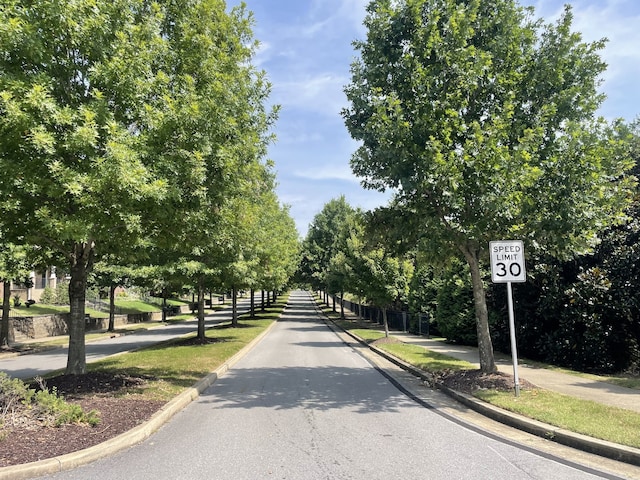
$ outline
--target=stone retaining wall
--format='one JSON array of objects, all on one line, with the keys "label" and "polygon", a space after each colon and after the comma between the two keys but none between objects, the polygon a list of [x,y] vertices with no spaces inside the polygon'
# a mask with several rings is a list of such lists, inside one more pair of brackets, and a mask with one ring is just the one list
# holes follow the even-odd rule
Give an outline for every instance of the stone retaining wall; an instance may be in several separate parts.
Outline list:
[{"label": "stone retaining wall", "polygon": [[[13,325],[16,339],[18,342],[22,339],[37,339],[68,334],[68,314],[57,314],[28,317],[14,317],[10,319]],[[115,324],[116,328],[127,324],[149,322],[162,320],[162,312],[146,312],[148,313],[115,315]],[[106,330],[108,327],[109,318],[95,318],[87,317],[86,322],[86,331],[101,330]]]}]

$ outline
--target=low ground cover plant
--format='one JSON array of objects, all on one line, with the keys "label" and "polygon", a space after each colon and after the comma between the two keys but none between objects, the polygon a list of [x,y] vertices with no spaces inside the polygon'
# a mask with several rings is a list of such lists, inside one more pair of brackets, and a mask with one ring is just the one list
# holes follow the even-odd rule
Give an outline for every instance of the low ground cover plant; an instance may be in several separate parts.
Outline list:
[{"label": "low ground cover plant", "polygon": [[0,372],[0,433],[4,430],[18,427],[23,428],[29,428],[34,425],[51,426],[59,426],[64,424],[81,423],[92,425],[97,425],[100,420],[96,411],[85,412],[79,405],[66,402],[64,398],[54,389],[48,389],[44,380],[37,379],[36,386],[30,385],[19,379],[10,378],[5,372]]}]

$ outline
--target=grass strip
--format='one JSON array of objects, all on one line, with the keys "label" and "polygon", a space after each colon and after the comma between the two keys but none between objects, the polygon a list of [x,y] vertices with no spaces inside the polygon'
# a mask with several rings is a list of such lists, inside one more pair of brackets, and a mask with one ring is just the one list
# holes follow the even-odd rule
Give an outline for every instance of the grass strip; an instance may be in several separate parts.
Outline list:
[{"label": "grass strip", "polygon": [[[596,438],[631,447],[640,448],[640,414],[633,411],[617,408],[541,389],[528,390],[522,389],[519,397],[515,397],[513,393],[493,390],[479,390],[473,395],[482,400],[496,406],[557,427]],[[472,364],[415,345],[399,342],[395,343],[380,343],[377,347],[418,368],[433,373],[449,370],[471,370],[475,368]],[[361,328],[365,322],[342,320],[328,308],[323,311],[338,325],[363,339],[368,344],[385,336],[378,325],[372,325],[373,328]],[[595,379],[603,382],[603,376],[589,375]]]},{"label": "grass strip", "polygon": [[[242,321],[242,328],[232,328],[228,325],[207,331],[207,338],[216,342],[199,345],[179,345],[175,342],[158,345],[137,351],[104,359],[88,365],[88,370],[112,373],[123,373],[128,375],[145,377],[151,379],[142,386],[121,393],[138,396],[144,399],[168,401],[220,366],[228,359],[238,352],[272,323],[268,320]],[[194,333],[189,337],[195,337]]]},{"label": "grass strip", "polygon": [[400,343],[379,344],[377,347],[384,350],[398,358],[420,369],[431,372],[438,372],[448,370],[470,370],[475,368],[471,363],[448,356],[437,352],[431,351],[417,345]]},{"label": "grass strip", "polygon": [[640,448],[640,414],[627,410],[608,406],[591,401],[579,399],[558,393],[540,389],[522,390],[520,396],[516,397],[511,393],[486,390],[476,392],[475,396],[480,399],[498,407],[574,432],[628,446]]},{"label": "grass strip", "polygon": [[125,390],[119,395],[134,396],[142,399],[168,401],[220,366],[247,345],[279,317],[289,296],[283,294],[276,302],[252,319],[247,315],[242,315],[239,320],[239,328],[234,328],[227,324],[214,327],[206,331],[207,343],[199,345],[182,345],[183,340],[195,337],[196,333],[172,341],[94,362],[87,366],[87,370],[146,377],[150,380],[145,384]]}]

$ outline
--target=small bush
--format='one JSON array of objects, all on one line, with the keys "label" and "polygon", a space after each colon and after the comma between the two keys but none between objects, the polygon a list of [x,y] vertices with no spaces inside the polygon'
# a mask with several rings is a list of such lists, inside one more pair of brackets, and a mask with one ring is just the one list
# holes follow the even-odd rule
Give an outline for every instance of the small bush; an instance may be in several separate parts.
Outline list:
[{"label": "small bush", "polygon": [[20,307],[22,304],[22,300],[20,296],[19,295],[15,295],[13,298],[13,303],[14,307]]},{"label": "small bush", "polygon": [[4,372],[0,372],[0,425],[4,426],[8,420],[12,420],[20,409],[26,404],[30,404],[36,390],[28,388],[20,379],[12,379]]},{"label": "small bush", "polygon": [[100,422],[97,411],[84,412],[80,406],[66,402],[63,397],[59,395],[56,389],[48,390],[43,380],[39,379],[39,390],[32,388],[19,379],[12,379],[5,372],[0,372],[0,427],[17,424],[23,424],[30,421],[36,423],[59,426],[70,423],[84,423],[94,426]]},{"label": "small bush", "polygon": [[469,345],[477,345],[477,335],[472,286],[471,285],[467,267],[459,261],[442,274],[440,287],[437,296],[437,304],[435,319],[439,332],[451,342]]},{"label": "small bush", "polygon": [[86,299],[87,301],[96,302],[100,300],[101,298],[101,292],[99,288],[95,286],[91,286],[93,287],[88,287],[86,290]]},{"label": "small bush", "polygon": [[56,300],[55,304],[60,305],[69,305],[69,282],[59,282],[56,286]]},{"label": "small bush", "polygon": [[79,405],[67,403],[61,396],[59,396],[57,391],[54,387],[50,392],[46,389],[38,391],[34,397],[34,409],[40,418],[49,418],[56,427],[64,424],[81,423],[86,423],[92,426],[97,425],[100,420],[98,414],[95,410],[85,413]]},{"label": "small bush", "polygon": [[56,291],[49,286],[46,286],[43,291],[41,295],[40,302],[47,305],[52,305],[56,304]]}]

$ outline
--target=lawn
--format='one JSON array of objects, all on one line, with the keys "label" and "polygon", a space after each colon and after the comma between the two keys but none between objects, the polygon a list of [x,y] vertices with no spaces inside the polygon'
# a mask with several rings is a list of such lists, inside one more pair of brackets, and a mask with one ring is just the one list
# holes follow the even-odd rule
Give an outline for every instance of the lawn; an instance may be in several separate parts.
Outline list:
[{"label": "lawn", "polygon": [[128,300],[116,299],[114,303],[119,312],[123,314],[132,314],[152,312],[158,312],[162,310],[161,306],[155,304],[144,302],[140,300]]},{"label": "lawn", "polygon": [[185,389],[189,387],[213,371],[238,352],[271,324],[273,320],[242,320],[242,328],[232,328],[228,325],[207,330],[206,334],[207,338],[216,341],[202,345],[180,345],[178,340],[98,361],[88,365],[88,370],[115,373],[125,372],[130,375],[147,377],[153,379],[140,388],[125,393],[129,395],[136,394],[146,399],[168,401]]},{"label": "lawn", "polygon": [[138,395],[146,399],[167,401],[217,368],[238,352],[261,333],[279,317],[288,299],[288,295],[281,295],[276,303],[257,315],[255,319],[250,319],[248,314],[239,317],[240,328],[231,328],[229,323],[206,330],[206,336],[210,343],[199,345],[181,345],[185,339],[195,337],[195,333],[186,337],[133,352],[112,357],[89,364],[88,370],[114,373],[125,372],[131,375],[138,375],[153,378],[143,387],[126,392],[127,395]]},{"label": "lawn", "polygon": [[491,404],[536,420],[574,432],[628,446],[640,448],[640,414],[628,410],[611,407],[594,402],[580,399],[541,389],[523,390],[518,398],[511,393],[492,391],[478,391],[475,396]]},{"label": "lawn", "polygon": [[[623,445],[640,448],[640,414],[632,411],[611,407],[593,402],[572,397],[541,389],[529,390],[522,389],[520,397],[516,397],[512,392],[503,392],[492,390],[482,390],[475,393],[476,397],[486,402],[499,407],[560,428]],[[418,346],[399,342],[376,344],[377,347],[422,370],[434,373],[447,370],[474,369],[473,365],[445,355],[439,354]],[[371,325],[371,328],[363,328],[367,322],[343,320],[329,308],[323,310],[337,325],[363,339],[367,344],[385,336],[378,325]],[[589,375],[599,380],[610,379],[623,379],[624,377],[605,377]],[[627,386],[637,385],[637,379],[627,382]],[[564,370],[564,372],[579,375],[588,375]],[[623,380],[610,383],[624,384]]]}]

